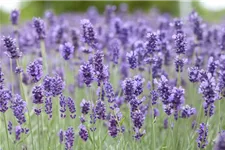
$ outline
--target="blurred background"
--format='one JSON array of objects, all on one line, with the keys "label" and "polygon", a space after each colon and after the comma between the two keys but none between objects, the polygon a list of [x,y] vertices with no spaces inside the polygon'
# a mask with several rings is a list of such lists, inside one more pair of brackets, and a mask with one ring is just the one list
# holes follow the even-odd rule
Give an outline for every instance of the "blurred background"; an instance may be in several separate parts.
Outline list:
[{"label": "blurred background", "polygon": [[169,1],[112,1],[40,1],[8,0],[0,0],[0,25],[9,24],[9,15],[10,11],[16,8],[21,11],[21,15],[20,20],[23,21],[30,19],[34,16],[43,16],[45,9],[51,9],[57,14],[65,13],[70,12],[83,12],[87,10],[89,6],[95,6],[100,13],[104,12],[105,5],[109,4],[118,6],[122,3],[126,3],[128,7],[128,11],[131,12],[139,10],[146,12],[150,11],[153,8],[157,8],[160,12],[165,13],[169,13],[175,16],[187,16],[189,12],[194,9],[199,12],[200,15],[206,20],[212,22],[216,22],[223,21],[225,17],[225,0],[191,0]]}]

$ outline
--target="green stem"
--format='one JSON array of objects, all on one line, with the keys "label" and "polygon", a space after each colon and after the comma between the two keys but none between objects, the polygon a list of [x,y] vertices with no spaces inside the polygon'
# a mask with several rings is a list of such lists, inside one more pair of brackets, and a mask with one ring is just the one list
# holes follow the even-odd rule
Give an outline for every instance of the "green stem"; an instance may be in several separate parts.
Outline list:
[{"label": "green stem", "polygon": [[43,60],[42,59],[44,66],[44,71],[46,75],[48,72],[47,58],[45,47],[45,43],[44,40],[42,40],[40,41],[41,47],[41,52]]},{"label": "green stem", "polygon": [[30,113],[28,108],[27,108],[29,120],[29,126],[31,134],[32,148],[34,149],[33,136],[32,128],[31,124]]},{"label": "green stem", "polygon": [[13,73],[14,75],[13,70],[12,63],[12,59],[10,59],[10,63],[11,77],[11,82],[12,90],[12,94],[14,94],[14,85],[13,84],[14,82]]},{"label": "green stem", "polygon": [[38,149],[42,149],[40,147],[40,129],[39,120],[39,116],[37,116],[38,128]]},{"label": "green stem", "polygon": [[220,105],[221,101],[220,99],[219,102],[219,125],[218,129],[219,131],[218,132],[222,131],[221,130],[221,103]]},{"label": "green stem", "polygon": [[[22,74],[20,74],[19,84],[20,86],[20,91],[23,98],[27,103],[28,106],[28,102],[26,98],[26,96],[27,98],[26,93],[24,89],[22,81]],[[31,123],[31,119],[30,115],[29,108],[27,108],[29,120],[29,127],[31,131],[32,148],[33,147],[34,149],[33,136]],[[20,66],[18,58],[16,61],[18,68]]]},{"label": "green stem", "polygon": [[153,127],[153,149],[155,150],[156,149],[156,145],[155,134],[155,122],[154,124],[155,120],[153,115],[152,129]]},{"label": "green stem", "polygon": [[4,122],[6,135],[7,137],[8,150],[10,150],[9,142],[8,131],[7,133],[8,128],[7,130],[7,124],[6,120],[5,113],[3,113]]},{"label": "green stem", "polygon": [[41,134],[42,132],[42,138],[43,144],[42,144],[43,146],[43,150],[45,149],[44,146],[45,148],[45,143],[44,136],[45,138],[44,133],[44,127],[43,123],[44,125],[43,118],[43,114],[42,112],[40,118],[41,116],[41,123],[42,129]]}]

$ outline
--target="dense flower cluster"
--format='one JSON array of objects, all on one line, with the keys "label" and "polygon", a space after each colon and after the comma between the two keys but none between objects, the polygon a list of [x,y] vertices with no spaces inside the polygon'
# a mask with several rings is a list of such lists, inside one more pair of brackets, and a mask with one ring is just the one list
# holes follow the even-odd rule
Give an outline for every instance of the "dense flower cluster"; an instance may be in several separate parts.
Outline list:
[{"label": "dense flower cluster", "polygon": [[[0,117],[0,122],[1,148],[6,149],[63,149],[69,150],[76,149],[147,149],[198,149],[210,149],[219,150],[224,149],[224,123],[225,73],[225,32],[224,23],[217,24],[205,22],[196,11],[191,12],[188,18],[174,18],[169,14],[161,14],[153,8],[148,14],[138,11],[134,13],[129,13],[128,5],[124,4],[118,7],[110,5],[105,6],[104,14],[100,14],[95,7],[90,7],[85,14],[67,14],[55,15],[53,10],[47,10],[42,18],[37,18],[23,23],[19,22],[20,11],[16,10],[12,11],[9,18],[13,27],[1,27],[0,35],[3,39],[0,47],[9,56],[4,58],[4,52],[0,53],[1,60],[0,73]],[[219,138],[215,138],[217,132]]]}]

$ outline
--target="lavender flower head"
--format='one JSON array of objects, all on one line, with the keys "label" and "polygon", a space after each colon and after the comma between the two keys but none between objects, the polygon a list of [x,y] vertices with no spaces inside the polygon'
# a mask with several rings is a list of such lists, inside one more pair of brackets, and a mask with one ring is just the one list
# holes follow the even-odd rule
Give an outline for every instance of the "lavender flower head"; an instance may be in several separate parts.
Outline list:
[{"label": "lavender flower head", "polygon": [[143,125],[145,118],[144,112],[143,114],[140,110],[135,110],[137,111],[131,112],[131,117],[134,127],[134,129],[138,128],[136,129],[141,129],[141,128]]},{"label": "lavender flower head", "polygon": [[116,117],[117,116],[110,115],[110,117],[108,127],[108,132],[110,136],[114,138],[118,135],[119,131],[120,131],[118,127],[118,123]]},{"label": "lavender flower head", "polygon": [[19,96],[21,95],[16,94],[13,101],[12,102],[11,108],[13,111],[14,116],[17,118],[17,122],[21,125],[26,122],[25,114],[26,110],[26,102]]},{"label": "lavender flower head", "polygon": [[13,126],[11,121],[8,121],[8,130],[9,134],[12,134],[12,128],[13,130],[12,126]]},{"label": "lavender flower head", "polygon": [[137,68],[138,64],[138,56],[136,52],[137,51],[130,51],[132,52],[127,52],[127,55],[126,53],[127,60],[131,69],[133,69]]},{"label": "lavender flower head", "polygon": [[115,39],[111,40],[109,44],[108,49],[110,53],[111,58],[111,62],[112,60],[114,64],[118,64],[120,51],[121,44],[119,40],[118,39]]},{"label": "lavender flower head", "polygon": [[36,32],[38,40],[39,39],[40,40],[44,39],[46,35],[44,34],[46,34],[45,31],[45,25],[44,21],[40,18],[33,18],[33,26]]},{"label": "lavender flower head", "polygon": [[81,20],[82,35],[83,41],[83,42],[87,44],[93,48],[97,47],[96,46],[96,44],[97,40],[96,42],[95,32],[93,26],[89,20],[88,19],[85,19]]},{"label": "lavender flower head", "polygon": [[194,83],[197,82],[198,82],[199,78],[199,71],[198,67],[190,67],[192,68],[188,68],[188,73],[189,81]]},{"label": "lavender flower head", "polygon": [[13,10],[11,13],[10,18],[11,22],[13,25],[17,25],[18,23],[19,18],[20,14],[21,13],[17,10]]},{"label": "lavender flower head", "polygon": [[31,78],[32,82],[36,83],[41,80],[41,79],[43,75],[43,66],[41,61],[39,60],[35,60],[34,62],[30,63],[27,67],[27,73]]},{"label": "lavender flower head", "polygon": [[81,113],[85,115],[88,114],[89,110],[90,110],[90,106],[91,106],[90,102],[85,100],[86,99],[83,99],[80,104],[81,109]]},{"label": "lavender flower head", "polygon": [[74,119],[75,119],[76,115],[75,112],[76,114],[76,109],[74,100],[72,98],[68,97],[67,102],[68,107],[71,114],[70,115],[71,118]]},{"label": "lavender flower head", "polygon": [[68,150],[72,150],[73,149],[74,141],[74,137],[75,133],[74,132],[73,127],[68,127],[68,128],[65,132],[65,149]]},{"label": "lavender flower head", "polygon": [[62,145],[64,138],[64,133],[62,129],[61,128],[58,134],[59,138],[60,145],[61,143]]},{"label": "lavender flower head", "polygon": [[159,80],[155,79],[154,82],[158,86],[157,91],[159,95],[159,96],[162,100],[163,104],[167,105],[167,104],[171,102],[168,100],[171,93],[171,87],[169,86],[168,79],[163,75],[161,75],[161,79]]},{"label": "lavender flower head", "polygon": [[191,116],[196,114],[196,109],[191,107],[188,105],[184,106],[181,108],[181,117],[184,118],[189,118]]},{"label": "lavender flower head", "polygon": [[208,72],[212,74],[214,77],[214,74],[219,64],[220,63],[216,60],[213,59],[215,58],[211,56],[208,61],[208,67],[207,65]]},{"label": "lavender flower head", "polygon": [[61,44],[59,48],[64,59],[67,60],[71,59],[73,56],[74,51],[74,47],[71,43],[67,42],[68,43]]},{"label": "lavender flower head", "polygon": [[1,67],[1,62],[0,65],[0,90],[3,89],[4,81],[4,74]]},{"label": "lavender flower head", "polygon": [[80,66],[80,73],[82,76],[83,82],[89,87],[91,83],[94,79],[94,74],[93,69],[91,65],[92,64],[86,63],[84,63],[84,64]]},{"label": "lavender flower head", "polygon": [[105,81],[107,82],[104,82],[104,88],[107,99],[108,97],[108,102],[111,103],[113,103],[115,100],[115,94],[112,86],[110,82],[109,81]]},{"label": "lavender flower head", "polygon": [[46,114],[50,117],[47,119],[51,119],[52,117],[52,98],[50,97],[46,97],[45,104],[45,110]]},{"label": "lavender flower head", "polygon": [[16,46],[15,39],[13,39],[9,36],[7,37],[3,37],[3,39],[4,47],[6,48],[6,52],[5,52],[8,57],[12,59],[17,59],[22,56],[22,54]]},{"label": "lavender flower head", "polygon": [[[216,99],[218,99],[218,92],[216,90],[216,84],[215,79],[212,75],[211,73],[201,73],[200,79],[201,81],[199,89],[199,93],[201,93],[202,94],[205,101],[204,104],[205,114],[207,117],[208,111],[209,111],[209,116],[212,116],[214,111],[212,110],[214,110],[214,106],[213,104]],[[210,108],[210,111],[208,109]]]},{"label": "lavender flower head", "polygon": [[138,75],[134,76],[134,81],[136,81],[136,89],[134,93],[136,96],[140,95],[143,91],[143,84],[145,80],[145,79],[140,76],[141,75]]},{"label": "lavender flower head", "polygon": [[9,90],[1,89],[0,90],[0,112],[5,113],[8,109],[8,104],[11,99],[12,99],[12,95],[10,91]]},{"label": "lavender flower head", "polygon": [[197,140],[196,141],[198,145],[199,148],[204,149],[208,144],[207,138],[208,134],[208,129],[205,123],[201,123],[199,129],[197,131],[199,135],[198,136]]},{"label": "lavender flower head", "polygon": [[80,124],[79,129],[80,129],[79,134],[82,140],[87,141],[89,136],[88,133],[87,129],[86,128],[83,124]]},{"label": "lavender flower head", "polygon": [[181,54],[185,54],[186,50],[186,39],[184,38],[186,38],[184,33],[182,32],[180,33],[176,33],[173,37],[175,41],[175,47],[176,53],[180,55]]},{"label": "lavender flower head", "polygon": [[218,137],[217,138],[216,143],[213,150],[224,150],[225,148],[225,131],[222,131],[218,133]]},{"label": "lavender flower head", "polygon": [[122,83],[122,88],[124,92],[125,98],[125,100],[129,102],[130,101],[131,101],[134,95],[136,88],[137,84],[136,81],[135,81],[131,78],[126,78]]},{"label": "lavender flower head", "polygon": [[96,102],[95,113],[97,118],[100,119],[105,120],[106,118],[106,107],[103,101],[99,100]]},{"label": "lavender flower head", "polygon": [[180,88],[174,87],[172,90],[171,95],[170,95],[168,100],[172,103],[172,108],[175,110],[174,115],[174,116],[177,121],[178,117],[178,112],[183,104],[184,104],[185,98],[184,99],[184,94],[185,92],[183,88],[179,87]]},{"label": "lavender flower head", "polygon": [[63,91],[65,86],[65,82],[62,79],[57,73],[54,77],[47,76],[44,78],[43,85],[45,92],[46,96],[51,96],[55,97],[61,94],[62,94]]},{"label": "lavender flower head", "polygon": [[154,53],[157,49],[157,41],[158,43],[157,35],[155,33],[149,32],[148,32],[146,36],[147,42],[145,43],[145,47],[148,53],[149,54],[153,54],[153,51]]},{"label": "lavender flower head", "polygon": [[61,118],[65,118],[66,116],[65,112],[66,113],[67,100],[66,97],[61,94],[59,98],[60,111],[61,115],[60,113]]},{"label": "lavender flower head", "polygon": [[176,57],[175,62],[176,73],[177,72],[183,72],[183,68],[185,63],[187,62],[187,59],[184,58],[182,59],[178,57]]},{"label": "lavender flower head", "polygon": [[44,91],[43,86],[35,86],[32,90],[33,99],[33,103],[36,104],[42,104],[44,100]]}]

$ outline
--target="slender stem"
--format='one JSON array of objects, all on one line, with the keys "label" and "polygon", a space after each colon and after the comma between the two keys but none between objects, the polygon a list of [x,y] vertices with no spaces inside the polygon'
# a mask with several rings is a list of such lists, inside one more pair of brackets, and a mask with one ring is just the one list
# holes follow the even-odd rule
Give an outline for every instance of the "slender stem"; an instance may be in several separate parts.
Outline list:
[{"label": "slender stem", "polygon": [[14,75],[13,70],[12,63],[12,59],[10,59],[10,64],[11,76],[11,80],[12,92],[14,95],[14,85],[13,84],[14,82],[13,73]]},{"label": "slender stem", "polygon": [[219,101],[219,125],[218,129],[219,131],[217,132],[221,131],[221,103],[220,105],[221,101],[220,99]]},{"label": "slender stem", "polygon": [[42,143],[43,149],[44,150],[45,149],[44,146],[45,148],[45,143],[44,136],[45,138],[44,133],[44,127],[43,123],[44,125],[43,118],[43,114],[42,112],[40,118],[41,116],[41,123],[42,129],[41,134],[42,132],[42,137],[43,145]]},{"label": "slender stem", "polygon": [[153,127],[153,149],[155,150],[156,149],[156,145],[155,134],[155,120],[153,115],[152,129]]},{"label": "slender stem", "polygon": [[[26,98],[26,96],[27,98],[26,93],[24,89],[22,81],[22,75],[20,74],[19,84],[20,86],[20,91],[23,98],[27,103],[28,106],[28,102]],[[31,123],[31,119],[30,115],[29,108],[27,108],[29,120],[29,127],[31,131],[31,136],[32,146],[34,149],[33,136]],[[18,68],[20,66],[18,58],[16,61]]]},{"label": "slender stem", "polygon": [[38,148],[41,149],[40,146],[40,129],[39,116],[37,116],[38,128]]},{"label": "slender stem", "polygon": [[5,113],[3,113],[4,122],[5,128],[5,130],[7,138],[8,149],[10,150],[9,142],[8,131],[7,133],[8,128],[7,130],[7,124],[6,120]]},{"label": "slender stem", "polygon": [[40,41],[41,47],[41,52],[43,60],[44,67],[44,71],[46,75],[48,72],[47,58],[45,47],[45,41],[43,40]]},{"label": "slender stem", "polygon": [[29,120],[29,126],[31,134],[32,148],[34,149],[33,135],[31,123],[30,112],[28,108],[27,108]]}]

